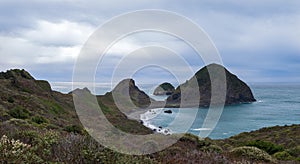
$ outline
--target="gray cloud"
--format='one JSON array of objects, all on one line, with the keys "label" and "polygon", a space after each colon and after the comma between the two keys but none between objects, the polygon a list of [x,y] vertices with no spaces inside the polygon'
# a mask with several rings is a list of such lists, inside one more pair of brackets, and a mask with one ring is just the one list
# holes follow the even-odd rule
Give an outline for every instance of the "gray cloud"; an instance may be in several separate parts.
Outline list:
[{"label": "gray cloud", "polygon": [[[221,2],[216,0],[192,1],[183,2],[167,0],[163,1],[126,1],[100,1],[66,0],[62,1],[54,0],[39,1],[35,0],[30,0],[22,2],[15,0],[1,0],[0,5],[0,58],[0,70],[12,68],[25,68],[33,72],[39,77],[49,78],[54,81],[69,81],[72,73],[72,68],[81,47],[90,34],[100,25],[112,17],[122,13],[140,9],[153,8],[164,9],[177,12],[193,20],[209,34],[219,50],[226,66],[235,73],[247,81],[282,81],[281,77],[288,81],[299,81],[300,59],[300,30],[300,2],[295,0],[287,1],[275,0],[257,1],[246,1],[230,0]],[[170,47],[180,53],[192,66],[195,71],[204,65],[195,55],[195,52],[176,38],[147,34],[145,35],[136,35],[116,45],[109,53],[111,57],[106,60],[105,68],[106,72],[102,73],[100,77],[108,77],[112,65],[127,52],[146,45],[157,44]]]}]

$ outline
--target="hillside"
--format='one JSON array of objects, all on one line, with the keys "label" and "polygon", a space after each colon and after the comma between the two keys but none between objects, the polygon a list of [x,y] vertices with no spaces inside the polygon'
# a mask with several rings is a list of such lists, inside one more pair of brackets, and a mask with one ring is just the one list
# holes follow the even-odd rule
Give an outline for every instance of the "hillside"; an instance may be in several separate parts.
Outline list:
[{"label": "hillside", "polygon": [[[1,163],[42,163],[50,162],[57,163],[251,163],[255,162],[260,163],[295,163],[300,160],[300,151],[299,147],[300,143],[299,134],[300,125],[266,128],[253,132],[245,133],[223,140],[200,139],[196,136],[190,134],[186,134],[176,143],[170,147],[162,151],[152,154],[140,156],[134,156],[121,154],[110,150],[101,145],[88,135],[81,125],[74,109],[72,94],[63,94],[52,90],[51,87],[47,81],[35,80],[29,73],[24,70],[8,70],[10,71],[0,73],[0,138],[0,159]],[[140,122],[134,120],[130,120],[117,108],[112,96],[112,91],[104,95],[96,97],[102,110],[110,122],[116,127],[126,132],[134,134],[152,134],[151,130],[144,127]],[[132,80],[127,80],[133,90],[129,93],[133,93],[131,97],[137,106],[142,102],[141,107],[145,107],[142,103],[152,101],[142,91],[137,88]],[[88,89],[78,89],[72,92],[91,94]],[[124,93],[118,91],[123,91],[121,83],[114,91],[118,93]],[[249,148],[244,146],[252,146]]]},{"label": "hillside", "polygon": [[[29,73],[24,70],[9,70],[9,71],[0,73],[0,111],[1,109],[0,119],[3,124],[10,124],[14,121],[25,121],[30,129],[40,128],[60,130],[70,131],[73,127],[78,133],[83,133],[83,129],[78,118],[74,107],[72,94],[63,94],[52,90],[50,85],[47,81],[39,80],[35,80]],[[116,124],[114,125],[122,129],[128,129],[124,131],[134,132],[126,127],[130,125],[135,125],[137,129],[135,132],[142,133],[152,133],[148,129],[141,125],[136,121],[130,120],[129,121],[125,115],[115,108],[111,107],[111,112],[104,112],[110,120]],[[107,104],[109,106],[111,101],[101,97],[103,96],[98,96],[100,104],[105,110]]]}]

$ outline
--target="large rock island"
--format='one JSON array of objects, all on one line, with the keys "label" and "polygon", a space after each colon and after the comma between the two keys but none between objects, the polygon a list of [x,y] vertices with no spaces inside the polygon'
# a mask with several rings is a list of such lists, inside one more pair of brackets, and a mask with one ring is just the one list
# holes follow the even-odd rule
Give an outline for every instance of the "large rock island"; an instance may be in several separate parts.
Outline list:
[{"label": "large rock island", "polygon": [[[220,65],[216,64],[211,64],[206,66],[201,69],[189,80],[177,87],[174,93],[167,98],[167,107],[179,107],[181,102],[181,98],[182,94],[180,88],[188,88],[187,90],[192,93],[189,95],[192,95],[195,90],[195,85],[192,86],[191,84],[197,82],[200,95],[200,99],[197,103],[189,104],[191,106],[197,104],[201,107],[206,107],[210,105],[211,101],[211,82],[209,73],[208,68],[209,68],[211,74],[214,74],[214,76],[218,76],[223,72],[225,71],[226,81],[226,96],[225,105],[235,104],[242,103],[247,103],[256,101],[249,86],[244,82],[240,80],[237,76],[229,72],[227,69]],[[216,81],[218,82],[218,78]],[[223,81],[219,81],[220,83]]]}]

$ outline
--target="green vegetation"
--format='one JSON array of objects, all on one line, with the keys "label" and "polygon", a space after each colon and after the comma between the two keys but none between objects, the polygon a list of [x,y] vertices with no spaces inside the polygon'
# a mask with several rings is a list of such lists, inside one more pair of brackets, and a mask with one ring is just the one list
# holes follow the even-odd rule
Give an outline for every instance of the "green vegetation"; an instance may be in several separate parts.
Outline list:
[{"label": "green vegetation", "polygon": [[48,123],[49,121],[45,118],[42,116],[33,116],[31,119],[32,121],[38,124]]},{"label": "green vegetation", "polygon": [[289,154],[295,157],[300,157],[300,147],[298,144],[297,146],[287,150]]},{"label": "green vegetation", "polygon": [[71,125],[67,126],[63,129],[66,131],[72,133],[78,134],[82,134],[83,133],[83,129],[77,125]]},{"label": "green vegetation", "polygon": [[43,99],[41,100],[43,104],[45,104],[46,107],[47,105],[50,109],[50,112],[54,114],[60,114],[64,112],[64,110],[60,105],[53,101],[45,99]]},{"label": "green vegetation", "polygon": [[214,141],[208,138],[206,138],[202,139],[192,134],[188,133],[185,134],[178,140],[184,142],[188,142],[194,144],[196,147],[198,149],[205,152],[214,152],[221,153],[223,152],[222,148],[215,143],[214,142]]},{"label": "green vegetation", "polygon": [[250,160],[258,161],[273,162],[274,162],[274,159],[266,152],[258,148],[254,147],[245,146],[243,147],[239,147],[235,148],[230,151],[230,154],[236,157],[244,157]]},{"label": "green vegetation", "polygon": [[43,90],[48,92],[51,91],[51,87],[49,83],[47,81],[41,80],[37,80],[34,82],[36,82],[38,86],[40,86]]},{"label": "green vegetation", "polygon": [[216,142],[222,147],[227,150],[231,148],[243,146],[253,146],[261,149],[267,152],[275,158],[282,161],[299,161],[300,157],[300,125],[291,125],[289,126],[278,126],[263,128],[253,132],[245,132],[240,134],[221,141],[221,140]]},{"label": "green vegetation", "polygon": [[280,151],[282,152],[278,152],[274,154],[274,157],[279,160],[292,160],[293,158],[289,153],[285,151]]},{"label": "green vegetation", "polygon": [[10,103],[14,103],[14,101],[13,97],[9,97],[7,101]]},{"label": "green vegetation", "polygon": [[22,70],[16,69],[12,69],[10,70],[6,71],[8,72],[0,72],[0,79],[10,79],[20,77],[26,79],[33,79],[33,78],[28,72],[23,69]]},{"label": "green vegetation", "polygon": [[14,108],[9,111],[9,115],[15,118],[20,119],[25,119],[29,117],[29,111],[24,108],[20,106],[18,106]]},{"label": "green vegetation", "polygon": [[12,163],[31,162],[29,161],[34,162],[36,159],[34,155],[30,153],[30,145],[21,142],[18,140],[10,139],[6,136],[4,134],[0,140],[0,158],[2,163],[8,163],[6,162]]},{"label": "green vegetation", "polygon": [[245,145],[248,146],[253,146],[263,150],[272,155],[273,154],[277,152],[283,151],[284,149],[284,147],[280,145],[277,145],[271,142],[258,140],[254,140],[256,141],[251,141],[247,144]]}]

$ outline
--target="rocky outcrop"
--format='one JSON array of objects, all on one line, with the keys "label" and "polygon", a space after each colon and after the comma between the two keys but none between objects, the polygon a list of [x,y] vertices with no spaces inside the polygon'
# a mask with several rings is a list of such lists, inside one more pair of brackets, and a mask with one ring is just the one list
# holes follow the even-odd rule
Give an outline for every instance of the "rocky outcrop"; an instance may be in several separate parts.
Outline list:
[{"label": "rocky outcrop", "polygon": [[85,93],[91,94],[91,91],[86,87],[82,88],[84,89],[77,88],[74,90],[68,93],[68,94],[72,94]]},{"label": "rocky outcrop", "polygon": [[160,85],[154,90],[153,94],[156,95],[170,95],[174,93],[175,89],[173,85],[169,83],[166,82]]},{"label": "rocky outcrop", "polygon": [[8,88],[12,88],[12,87],[21,91],[24,91],[30,93],[36,93],[42,95],[50,95],[50,94],[52,90],[50,85],[49,82],[48,82],[44,80],[35,80],[28,72],[23,69],[22,70],[18,69],[12,69],[5,72],[0,72],[0,79],[2,83],[2,85],[7,87]]},{"label": "rocky outcrop", "polygon": [[165,110],[164,113],[172,114],[172,110]]},{"label": "rocky outcrop", "polygon": [[[118,83],[116,87],[112,90],[111,94],[113,95],[114,101],[127,108],[146,108],[151,104],[151,101],[155,101],[149,97],[146,93],[142,91],[135,85],[135,81],[132,79],[125,79]],[[132,102],[133,104],[130,103]]]},{"label": "rocky outcrop", "polygon": [[27,79],[34,80],[34,79],[28,72],[23,69],[22,70],[18,69],[13,69],[9,70],[5,72],[0,72],[0,79],[11,79],[22,78]]},{"label": "rocky outcrop", "polygon": [[[190,104],[184,104],[188,106],[193,106],[196,104],[202,107],[206,107],[210,105],[211,99],[211,82],[210,77],[208,72],[208,68],[210,69],[210,73],[216,77],[214,84],[217,85],[223,81],[218,79],[218,75],[225,71],[226,79],[226,98],[225,105],[235,104],[242,103],[247,103],[256,101],[249,86],[244,82],[240,80],[237,76],[229,72],[227,69],[220,65],[216,64],[211,64],[206,66],[198,71],[192,78],[183,84],[176,88],[175,92],[167,98],[167,107],[179,107],[181,102],[182,97],[180,88],[183,88],[190,93],[186,94],[192,97],[195,93],[195,86],[199,90],[200,96],[199,100]],[[198,86],[191,84],[196,82],[198,83]],[[214,102],[215,105],[219,102]],[[222,85],[224,84],[220,84],[220,86]]]}]

